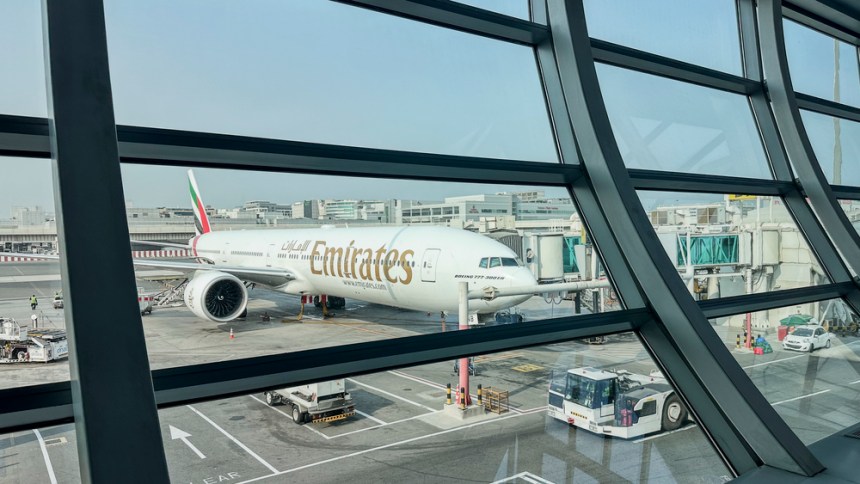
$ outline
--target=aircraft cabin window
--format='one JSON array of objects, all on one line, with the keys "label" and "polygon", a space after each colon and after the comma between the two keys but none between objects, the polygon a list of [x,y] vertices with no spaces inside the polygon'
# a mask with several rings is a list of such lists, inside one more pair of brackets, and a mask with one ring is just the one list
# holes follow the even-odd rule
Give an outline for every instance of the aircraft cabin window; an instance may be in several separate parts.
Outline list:
[{"label": "aircraft cabin window", "polygon": [[490,268],[497,267],[502,266],[501,259],[497,257],[493,257],[490,261]]},{"label": "aircraft cabin window", "polygon": [[488,268],[488,258],[482,258],[479,264],[479,267],[482,268]]}]

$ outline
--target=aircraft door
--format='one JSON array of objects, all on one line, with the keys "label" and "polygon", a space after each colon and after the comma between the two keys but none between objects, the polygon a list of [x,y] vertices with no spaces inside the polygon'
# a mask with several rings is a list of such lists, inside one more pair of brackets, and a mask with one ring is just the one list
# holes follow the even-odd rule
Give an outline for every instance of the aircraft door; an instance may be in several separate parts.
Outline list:
[{"label": "aircraft door", "polygon": [[428,249],[424,252],[421,269],[421,277],[423,282],[436,282],[436,269],[437,263],[441,250],[439,249]]}]

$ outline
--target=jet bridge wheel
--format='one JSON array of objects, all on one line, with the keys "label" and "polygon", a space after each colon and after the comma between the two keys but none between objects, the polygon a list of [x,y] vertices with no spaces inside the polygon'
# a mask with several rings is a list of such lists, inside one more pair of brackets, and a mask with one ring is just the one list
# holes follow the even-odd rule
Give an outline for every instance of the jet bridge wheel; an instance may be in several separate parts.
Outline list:
[{"label": "jet bridge wheel", "polygon": [[688,414],[687,410],[677,395],[673,393],[672,395],[668,396],[663,406],[662,425],[663,430],[669,431],[679,429],[688,418]]}]

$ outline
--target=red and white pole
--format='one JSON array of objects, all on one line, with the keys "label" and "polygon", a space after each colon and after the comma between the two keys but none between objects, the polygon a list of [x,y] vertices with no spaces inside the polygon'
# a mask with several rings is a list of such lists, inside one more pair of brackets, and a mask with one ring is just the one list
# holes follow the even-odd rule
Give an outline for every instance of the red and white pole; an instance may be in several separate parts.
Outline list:
[{"label": "red and white pole", "polygon": [[[459,282],[459,330],[469,330],[468,319],[468,282]],[[468,356],[459,360],[459,389],[464,389],[466,405],[471,405],[471,401],[469,387],[469,379]]]}]

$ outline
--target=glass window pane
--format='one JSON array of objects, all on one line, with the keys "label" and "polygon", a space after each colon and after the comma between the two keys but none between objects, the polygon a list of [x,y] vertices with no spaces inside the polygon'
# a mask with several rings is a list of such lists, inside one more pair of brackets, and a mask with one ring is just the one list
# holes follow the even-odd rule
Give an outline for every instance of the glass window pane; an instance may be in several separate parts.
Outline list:
[{"label": "glass window pane", "polygon": [[597,69],[604,98],[614,133],[626,165],[630,168],[758,178],[771,178],[766,156],[746,97],[603,64],[598,64]]},{"label": "glass window pane", "polygon": [[[459,378],[452,370],[454,360],[281,390],[269,396],[263,393],[163,410],[160,415],[172,482],[201,482],[204,462],[210,475],[239,474],[238,481],[269,477],[297,482],[337,482],[370,475],[375,482],[721,482],[731,475],[670,386],[654,373],[656,366],[633,333],[608,336],[602,346],[577,341],[473,357],[469,388],[472,404],[464,413],[455,402]],[[319,422],[318,405],[293,394],[334,396],[334,409],[326,415],[339,420]],[[184,442],[168,438],[170,425],[192,435],[189,440],[207,458],[203,462]],[[451,406],[446,404],[446,384],[453,386]],[[477,384],[482,385],[482,408],[477,405]],[[297,424],[293,420],[294,407],[299,420],[318,422]],[[679,410],[677,417],[669,417],[669,407]]]},{"label": "glass window pane", "polygon": [[833,101],[860,107],[860,71],[858,71],[858,52],[856,47],[831,37],[795,22],[785,19],[783,23],[787,54],[793,87],[796,91]]},{"label": "glass window pane", "polygon": [[[808,445],[860,421],[860,402],[857,398],[857,386],[860,382],[860,373],[856,365],[859,350],[858,325],[860,319],[840,298],[715,319],[712,324],[756,386],[803,442]],[[746,329],[750,337],[749,343],[743,334]]]},{"label": "glass window pane", "polygon": [[557,158],[533,51],[528,47],[502,42],[334,2],[285,2],[220,0],[199,4],[161,0],[146,3],[108,2],[106,16],[117,123],[335,144],[448,154],[555,162]]},{"label": "glass window pane", "polygon": [[828,181],[834,184],[859,186],[860,182],[860,130],[860,123],[808,111],[801,111],[802,119],[816,157]]},{"label": "glass window pane", "polygon": [[639,191],[639,196],[663,246],[696,300],[760,293],[826,284],[829,280],[780,198],[739,195]]},{"label": "glass window pane", "polygon": [[0,114],[6,114],[45,117],[47,112],[42,33],[41,2],[29,0],[7,0],[0,3],[0,63],[3,67],[3,74],[0,78]]},{"label": "glass window pane", "polygon": [[739,35],[735,2],[731,0],[690,1],[686,0],[653,0],[645,2],[637,0],[586,0],[584,4],[590,37],[596,38],[742,76]]},{"label": "glass window pane", "polygon": [[0,436],[0,458],[3,464],[0,470],[0,480],[5,483],[72,483],[81,482],[77,451],[76,434],[73,423],[51,427],[14,432]]},{"label": "glass window pane", "polygon": [[[124,165],[122,169],[131,239],[192,245],[188,249],[135,245],[136,256],[141,259],[163,259],[148,268],[143,260],[138,268],[139,285],[155,302],[144,319],[152,368],[158,368],[417,335],[458,329],[458,288],[461,281],[478,294],[470,301],[470,323],[474,328],[621,309],[621,304],[568,194],[564,189],[433,182],[196,169],[196,197],[203,201],[212,232],[195,239],[195,217],[185,168]],[[580,293],[541,294],[535,283],[566,281],[582,281]],[[484,300],[487,290],[520,287],[520,295]],[[206,263],[196,274],[175,264],[193,262],[193,252]]]},{"label": "glass window pane", "polygon": [[0,360],[15,362],[0,365],[0,389],[69,380],[68,347],[65,330],[64,305],[58,251],[51,164],[49,160],[0,157],[0,170],[16,173],[16,177],[0,177]]}]

